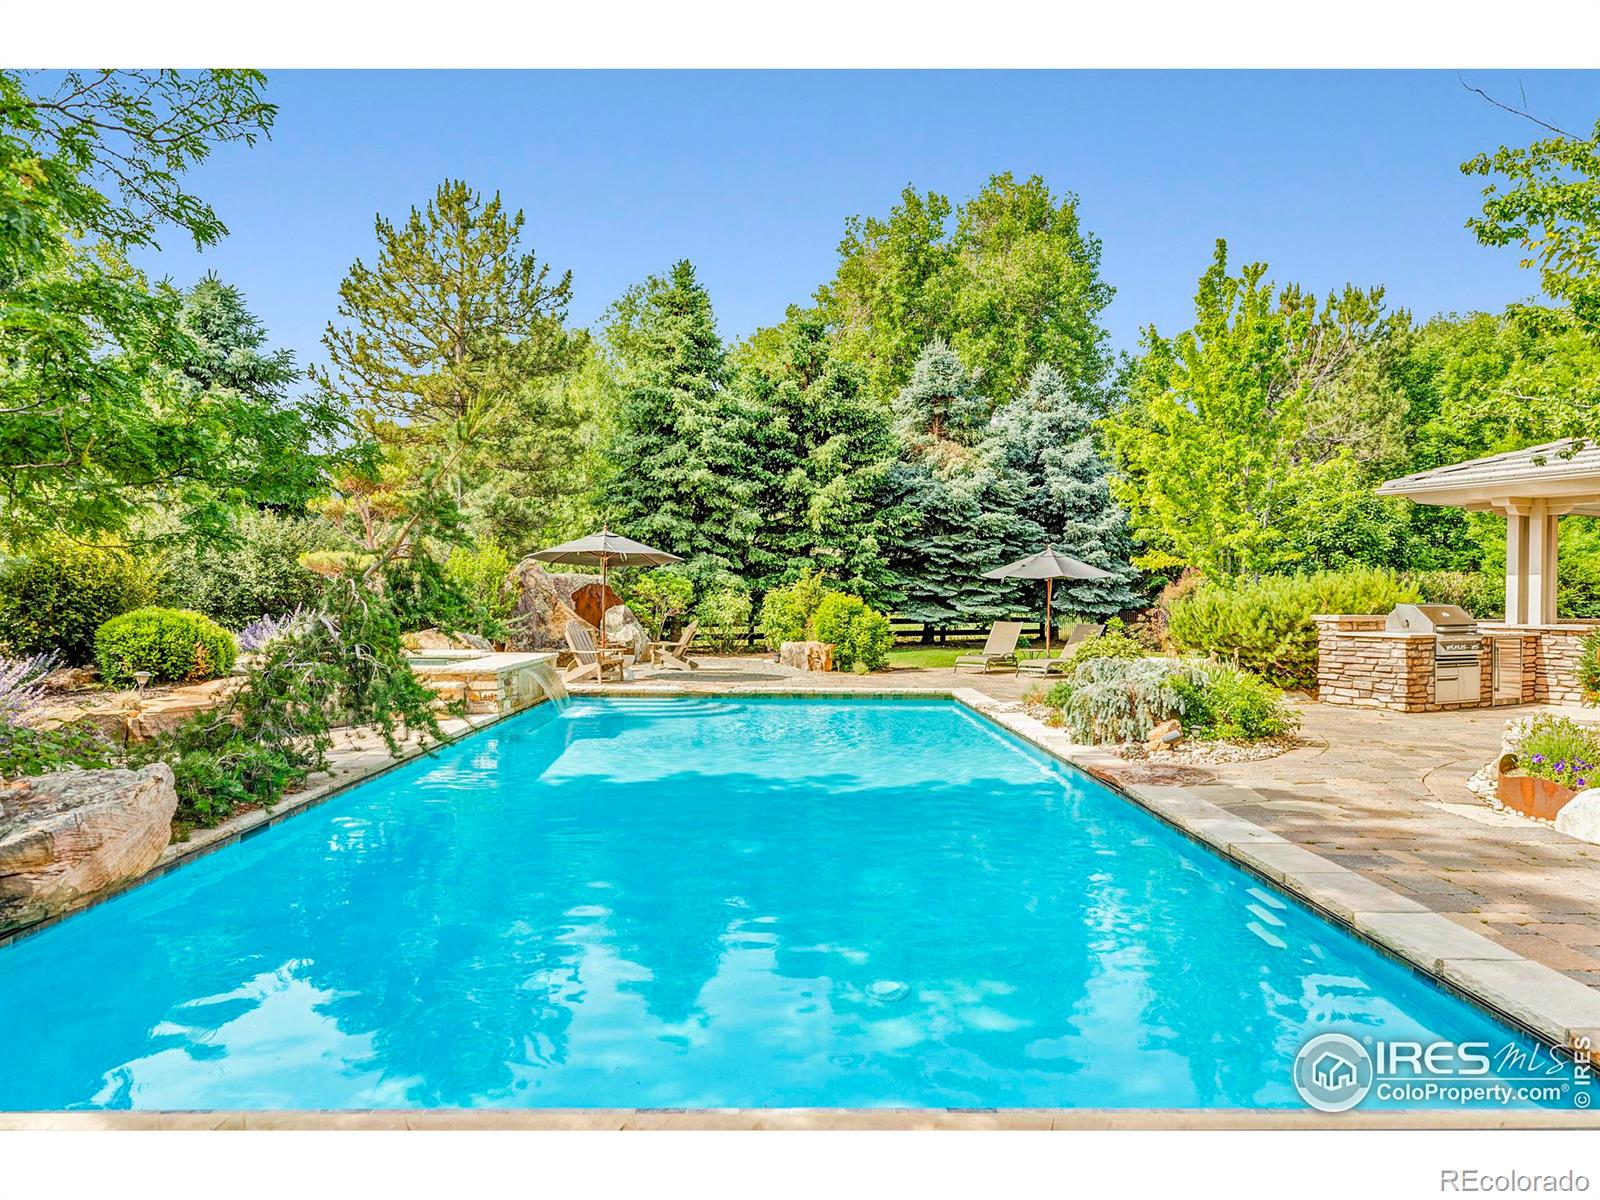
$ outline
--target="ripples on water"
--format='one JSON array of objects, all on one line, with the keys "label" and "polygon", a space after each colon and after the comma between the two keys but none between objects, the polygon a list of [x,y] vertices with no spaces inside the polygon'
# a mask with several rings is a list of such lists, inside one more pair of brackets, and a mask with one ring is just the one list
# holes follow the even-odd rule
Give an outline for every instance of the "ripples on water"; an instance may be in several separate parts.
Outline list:
[{"label": "ripples on water", "polygon": [[1192,845],[1122,800],[949,703],[617,698],[535,709],[0,952],[0,1031],[0,1071],[0,1109],[75,1107],[194,1108],[512,1106],[1300,1106],[1288,1079],[1292,1053],[1313,1032],[1506,1042],[1512,1034]]}]

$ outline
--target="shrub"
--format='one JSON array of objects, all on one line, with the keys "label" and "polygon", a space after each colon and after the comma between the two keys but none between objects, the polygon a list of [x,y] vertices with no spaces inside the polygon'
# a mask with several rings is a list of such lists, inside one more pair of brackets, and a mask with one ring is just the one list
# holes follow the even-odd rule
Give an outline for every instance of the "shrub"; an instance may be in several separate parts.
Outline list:
[{"label": "shrub", "polygon": [[1505,587],[1503,575],[1480,571],[1455,571],[1440,570],[1411,573],[1405,576],[1406,581],[1414,585],[1426,603],[1453,605],[1464,609],[1478,619],[1499,619],[1504,613]]},{"label": "shrub", "polygon": [[65,663],[79,666],[93,659],[96,632],[108,619],[150,602],[154,592],[150,575],[122,551],[82,547],[63,540],[44,544],[27,556],[11,559],[0,570],[0,638],[12,656],[57,652]]},{"label": "shrub", "polygon": [[1577,672],[1579,682],[1585,702],[1589,704],[1600,704],[1600,626],[1587,633],[1581,644],[1580,656]]},{"label": "shrub", "polygon": [[163,573],[157,601],[166,606],[200,612],[234,630],[262,615],[275,615],[316,604],[323,580],[300,563],[301,557],[341,545],[339,534],[325,522],[311,518],[283,516],[272,512],[252,512],[240,517],[234,528],[234,539],[227,545],[204,548],[183,547],[168,552],[162,561]]},{"label": "shrub", "polygon": [[816,639],[834,644],[833,658],[834,668],[840,670],[880,670],[887,664],[889,651],[893,644],[893,635],[888,617],[869,607],[861,598],[840,593],[832,593],[823,598],[817,607],[812,622]]},{"label": "shrub", "polygon": [[1283,704],[1280,691],[1259,677],[1222,663],[1199,664],[1196,673],[1173,678],[1171,686],[1182,703],[1182,724],[1186,733],[1195,738],[1240,742],[1251,742],[1285,735],[1298,727],[1298,716]]},{"label": "shrub", "polygon": [[0,779],[14,779],[73,768],[93,769],[122,765],[121,751],[97,729],[85,721],[47,730],[12,723],[0,722]]},{"label": "shrub", "polygon": [[57,657],[54,653],[32,655],[16,659],[0,658],[0,725],[14,722],[40,699],[44,691],[43,680],[56,665]]},{"label": "shrub", "polygon": [[1071,655],[1071,662],[1075,665],[1098,659],[1133,660],[1143,658],[1147,653],[1145,647],[1134,637],[1127,633],[1122,623],[1114,619],[1101,634],[1087,639],[1074,648]]},{"label": "shrub", "polygon": [[503,624],[512,616],[517,598],[516,588],[511,579],[511,572],[515,565],[508,553],[492,541],[473,547],[454,547],[445,561],[443,574],[488,621]]},{"label": "shrub", "polygon": [[95,640],[95,653],[103,679],[117,686],[132,686],[136,672],[149,671],[153,682],[193,682],[214,678],[231,670],[238,652],[233,636],[204,615],[190,611],[152,607],[135,610],[112,619],[100,627]]},{"label": "shrub", "polygon": [[1390,571],[1374,568],[1355,568],[1311,575],[1271,576],[1252,581],[1206,583],[1172,604],[1167,633],[1175,648],[1224,657],[1282,687],[1313,688],[1316,681],[1317,637],[1311,616],[1316,613],[1382,613],[1403,602],[1420,600],[1419,589]]},{"label": "shrub", "polygon": [[1074,665],[1068,677],[1030,698],[1057,714],[1078,740],[1093,743],[1142,741],[1159,722],[1176,718],[1191,737],[1246,742],[1285,735],[1298,726],[1298,716],[1286,707],[1278,690],[1259,678],[1222,663],[1172,659],[1165,660],[1100,658]]},{"label": "shrub", "polygon": [[291,612],[278,615],[264,615],[249,623],[239,630],[236,636],[237,648],[242,652],[256,652],[262,650],[273,641],[299,631],[314,617],[313,613],[303,608],[297,608]]},{"label": "shrub", "polygon": [[812,640],[815,631],[813,622],[818,608],[832,593],[824,582],[820,570],[803,576],[789,585],[771,589],[763,599],[758,628],[769,648],[776,650],[785,642]]},{"label": "shrub", "polygon": [[626,587],[624,597],[629,607],[646,626],[653,639],[663,639],[669,623],[689,610],[693,602],[694,586],[692,579],[681,573],[666,568],[639,572]]},{"label": "shrub", "polygon": [[1570,788],[1581,789],[1587,786],[1600,764],[1600,731],[1565,717],[1542,715],[1527,720],[1512,736],[1519,768],[1528,774],[1554,781]]},{"label": "shrub", "polygon": [[719,653],[730,653],[737,648],[749,630],[753,604],[748,593],[736,580],[725,579],[709,589],[696,609],[696,615],[707,638]]},{"label": "shrub", "polygon": [[1143,741],[1157,723],[1183,715],[1185,701],[1173,687],[1174,680],[1198,673],[1198,668],[1174,659],[1163,660],[1099,658],[1075,666],[1068,679],[1055,685],[1046,695],[1044,703],[1059,710],[1074,739],[1093,744]]},{"label": "shrub", "polygon": [[440,735],[432,694],[413,674],[401,651],[401,623],[389,597],[367,591],[353,580],[339,580],[325,593],[324,608],[283,636],[269,642],[225,707],[200,713],[161,738],[129,747],[132,765],[159,760],[172,764],[179,794],[179,824],[214,824],[245,804],[273,805],[286,789],[325,766],[335,724],[376,728],[392,753],[399,753],[398,731]]}]

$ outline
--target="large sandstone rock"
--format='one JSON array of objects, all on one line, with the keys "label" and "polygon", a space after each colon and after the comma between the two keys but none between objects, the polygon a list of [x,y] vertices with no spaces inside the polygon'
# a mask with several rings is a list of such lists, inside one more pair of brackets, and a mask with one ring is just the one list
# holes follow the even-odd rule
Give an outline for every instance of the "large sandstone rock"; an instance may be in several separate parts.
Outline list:
[{"label": "large sandstone rock", "polygon": [[199,713],[225,706],[244,683],[242,676],[229,676],[203,683],[172,688],[159,694],[137,697],[123,720],[127,738],[132,741],[145,741],[175,730],[178,725]]},{"label": "large sandstone rock", "polygon": [[626,605],[614,605],[604,613],[604,637],[606,646],[625,649],[639,658],[643,657],[648,647],[649,639],[643,626]]},{"label": "large sandstone rock", "polygon": [[803,671],[820,672],[832,671],[832,644],[817,641],[782,642],[779,651],[779,663]]},{"label": "large sandstone rock", "polygon": [[565,629],[570,622],[577,621],[594,632],[595,627],[579,616],[572,601],[575,589],[591,581],[598,583],[598,577],[572,574],[554,574],[545,570],[537,560],[524,559],[513,569],[512,578],[518,596],[513,616],[509,622],[512,632],[507,648],[516,651],[566,649]]},{"label": "large sandstone rock", "polygon": [[47,692],[59,693],[77,691],[89,687],[98,682],[98,670],[95,666],[60,667],[46,675],[42,681],[43,689]]},{"label": "large sandstone rock", "polygon": [[448,650],[464,650],[468,649],[489,651],[493,649],[492,643],[480,635],[469,633],[447,634],[434,628],[401,635],[402,648],[409,651]]},{"label": "large sandstone rock", "polygon": [[66,771],[23,779],[0,789],[0,930],[31,923],[79,906],[118,884],[141,875],[154,865],[170,838],[170,824],[178,803],[171,769],[162,762],[135,771],[115,770]]},{"label": "large sandstone rock", "polygon": [[1569,836],[1600,845],[1600,789],[1591,788],[1577,793],[1559,811],[1553,820],[1556,830]]}]

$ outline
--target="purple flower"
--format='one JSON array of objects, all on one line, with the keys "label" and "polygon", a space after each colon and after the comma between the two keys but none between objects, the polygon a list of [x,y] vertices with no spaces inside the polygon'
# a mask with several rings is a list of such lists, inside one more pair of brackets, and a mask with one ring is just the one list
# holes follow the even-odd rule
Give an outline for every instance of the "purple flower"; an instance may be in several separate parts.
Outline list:
[{"label": "purple flower", "polygon": [[1578,788],[1583,788],[1587,786],[1587,781],[1583,778],[1576,778],[1575,783]]},{"label": "purple flower", "polygon": [[1567,765],[1565,760],[1558,760],[1554,765],[1554,770],[1558,772],[1566,771]]},{"label": "purple flower", "polygon": [[1535,763],[1543,763],[1546,757],[1541,754],[1536,754],[1532,756],[1531,761]]}]

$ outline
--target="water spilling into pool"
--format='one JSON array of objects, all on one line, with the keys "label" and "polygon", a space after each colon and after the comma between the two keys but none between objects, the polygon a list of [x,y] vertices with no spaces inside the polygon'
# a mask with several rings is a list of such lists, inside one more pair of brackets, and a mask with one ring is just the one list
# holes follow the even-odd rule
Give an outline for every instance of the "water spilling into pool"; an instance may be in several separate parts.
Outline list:
[{"label": "water spilling into pool", "polygon": [[560,673],[556,668],[554,657],[534,663],[530,669],[530,673],[547,699],[558,712],[564,712],[570,703],[570,694]]},{"label": "water spilling into pool", "polygon": [[619,698],[540,706],[3,950],[0,964],[0,1109],[652,1106],[849,1106],[1304,1107],[1291,1085],[1290,1060],[1312,1033],[1536,1046],[1187,841],[1118,796],[948,702]]}]

